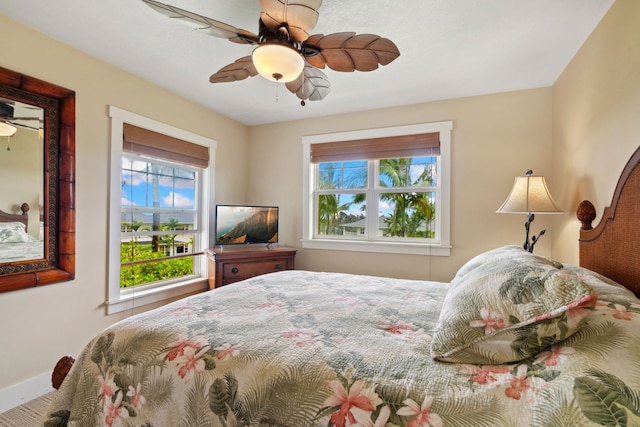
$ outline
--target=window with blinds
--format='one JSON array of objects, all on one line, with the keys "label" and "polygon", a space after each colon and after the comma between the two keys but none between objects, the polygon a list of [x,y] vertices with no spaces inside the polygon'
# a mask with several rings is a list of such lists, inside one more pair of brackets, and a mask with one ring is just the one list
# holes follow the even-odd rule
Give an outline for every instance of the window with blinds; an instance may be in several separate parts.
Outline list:
[{"label": "window with blinds", "polygon": [[[359,131],[310,137],[302,141],[305,145],[305,170],[309,173],[308,183],[310,203],[305,222],[306,239],[303,239],[303,247],[317,247],[314,242],[337,242],[331,249],[340,248],[340,242],[383,243],[440,244],[444,241],[448,246],[448,228],[443,235],[441,215],[448,214],[448,192],[444,200],[447,209],[443,209],[443,165],[442,160],[443,132],[450,128],[450,121],[443,126],[415,126],[366,131]],[[447,154],[449,150],[449,132],[445,134],[444,143]],[[353,250],[354,246],[348,246],[349,250]]]},{"label": "window with blinds", "polygon": [[214,173],[216,141],[206,137],[109,105],[109,116],[111,120],[110,148],[108,282],[106,307],[107,315],[188,295],[207,289],[207,260],[204,252],[209,246],[211,228],[210,213],[214,198]]},{"label": "window with blinds", "polygon": [[198,263],[195,258],[204,254],[198,249],[201,230],[200,220],[201,184],[202,169],[208,166],[208,148],[132,125],[124,122],[121,179],[121,210],[120,287],[125,288],[192,276]]}]

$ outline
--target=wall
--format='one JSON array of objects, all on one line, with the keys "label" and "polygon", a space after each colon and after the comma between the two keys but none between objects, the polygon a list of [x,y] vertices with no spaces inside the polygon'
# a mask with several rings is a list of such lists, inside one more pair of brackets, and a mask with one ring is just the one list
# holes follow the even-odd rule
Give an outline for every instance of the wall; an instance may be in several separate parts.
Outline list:
[{"label": "wall", "polygon": [[[559,203],[572,214],[582,200],[587,199],[593,203],[599,215],[594,225],[598,222],[605,207],[610,205],[619,175],[632,154],[640,145],[640,2],[636,0],[617,0],[590,36],[553,86],[553,159],[554,195]],[[580,224],[574,215],[567,215],[558,222],[558,232],[553,237],[553,257],[572,263],[578,263],[578,247],[576,241]]]},{"label": "wall", "polygon": [[103,305],[107,287],[107,230],[109,135],[108,105],[112,105],[218,141],[216,173],[216,197],[227,199],[245,198],[247,170],[243,163],[234,160],[247,158],[248,129],[244,126],[60,43],[0,15],[0,40],[11,40],[4,44],[0,66],[74,90],[76,94],[76,279],[71,282],[0,294],[0,398],[3,390],[42,374],[49,375],[59,357],[66,354],[77,355],[87,341],[103,328],[131,313],[125,313],[115,316],[106,316]]},{"label": "wall", "polygon": [[[415,279],[449,281],[461,265],[471,257],[487,249],[508,244],[521,244],[524,239],[524,215],[496,214],[497,210],[509,193],[515,176],[524,174],[527,169],[551,178],[551,88],[536,89],[442,101],[394,108],[252,127],[250,133],[249,199],[254,203],[280,205],[280,244],[299,248],[296,266],[303,269],[367,274]],[[431,257],[301,249],[302,136],[335,132],[440,121],[453,120],[452,142],[451,257]],[[536,248],[536,253],[549,254],[553,228],[549,228],[547,234]],[[550,218],[539,215],[535,220],[533,230],[550,225]],[[553,192],[553,179],[548,182]],[[312,102],[306,108],[313,108]]]}]

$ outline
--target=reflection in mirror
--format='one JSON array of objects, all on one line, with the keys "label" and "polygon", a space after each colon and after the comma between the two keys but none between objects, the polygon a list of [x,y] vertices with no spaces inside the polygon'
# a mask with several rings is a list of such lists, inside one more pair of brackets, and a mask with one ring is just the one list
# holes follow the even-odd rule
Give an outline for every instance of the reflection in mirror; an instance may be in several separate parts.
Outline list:
[{"label": "reflection in mirror", "polygon": [[[4,292],[70,280],[75,277],[75,92],[41,80],[0,67],[0,245],[20,245],[22,253],[17,255],[18,250],[11,250],[9,255],[0,255],[0,292]],[[28,245],[39,247],[36,252],[26,254]]]},{"label": "reflection in mirror", "polygon": [[[41,219],[44,196],[43,191],[43,166],[44,109],[39,107],[6,98],[0,97],[0,263],[39,259],[44,258],[44,223]],[[20,216],[17,218],[5,215],[1,212]]]}]

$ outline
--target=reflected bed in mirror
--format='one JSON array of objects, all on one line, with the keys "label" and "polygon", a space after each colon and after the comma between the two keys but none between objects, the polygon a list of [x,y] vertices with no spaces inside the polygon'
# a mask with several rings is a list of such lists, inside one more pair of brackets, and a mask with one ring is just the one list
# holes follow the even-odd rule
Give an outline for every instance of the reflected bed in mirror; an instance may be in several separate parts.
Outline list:
[{"label": "reflected bed in mirror", "polygon": [[37,221],[35,226],[30,227],[30,219],[29,213],[30,207],[26,202],[20,205],[21,214],[11,214],[0,210],[0,260],[3,262],[14,262],[34,260],[43,258],[44,250],[44,232],[43,221]]},{"label": "reflected bed in mirror", "polygon": [[0,136],[0,180],[3,184],[0,193],[0,210],[5,212],[3,221],[6,225],[16,219],[23,218],[24,230],[11,230],[30,242],[41,247],[39,251],[15,259],[15,254],[0,256],[0,292],[9,291],[64,281],[73,279],[75,274],[75,92],[47,82],[0,67],[0,126],[16,129],[11,136]]}]

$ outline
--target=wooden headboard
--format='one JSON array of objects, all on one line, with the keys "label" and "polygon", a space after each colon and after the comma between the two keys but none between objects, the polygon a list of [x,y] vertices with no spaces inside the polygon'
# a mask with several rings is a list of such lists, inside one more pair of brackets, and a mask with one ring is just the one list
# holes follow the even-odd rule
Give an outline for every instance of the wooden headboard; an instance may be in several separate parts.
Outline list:
[{"label": "wooden headboard", "polygon": [[592,229],[591,222],[596,218],[596,212],[592,203],[586,200],[580,203],[577,213],[578,218],[582,223],[579,242],[580,260],[580,265],[610,278],[629,289],[640,297],[640,146],[631,157],[621,174],[614,193],[611,205],[605,208],[602,218],[596,227]]},{"label": "wooden headboard", "polygon": [[0,222],[22,222],[25,226],[26,230],[28,226],[28,212],[30,208],[28,203],[23,203],[20,207],[22,214],[13,214],[7,213],[1,210],[0,211]]}]

